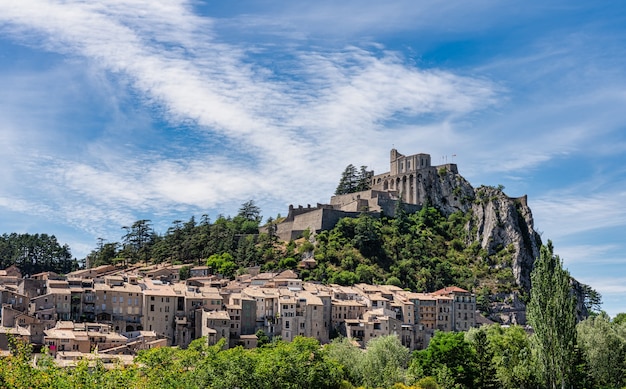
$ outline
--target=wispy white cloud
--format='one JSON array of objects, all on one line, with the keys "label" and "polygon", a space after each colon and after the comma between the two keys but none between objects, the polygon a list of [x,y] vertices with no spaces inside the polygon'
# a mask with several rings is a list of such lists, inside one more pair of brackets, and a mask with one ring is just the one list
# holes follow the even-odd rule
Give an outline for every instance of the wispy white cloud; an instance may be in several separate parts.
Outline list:
[{"label": "wispy white cloud", "polygon": [[[234,18],[234,24],[257,28],[262,27],[262,31],[303,39],[321,36],[327,39],[342,39],[353,36],[375,36],[406,31],[447,31],[464,32],[482,30],[518,17],[531,15],[539,10],[533,7],[523,7],[491,0],[459,1],[448,1],[444,3],[434,0],[418,1],[404,0],[382,3],[378,1],[367,0],[365,1],[344,1],[339,4],[333,1],[318,1],[311,3],[276,2],[259,14],[247,14]],[[549,10],[552,6],[544,6],[542,10]],[[488,17],[496,13],[499,17]]]},{"label": "wispy white cloud", "polygon": [[[315,199],[328,195],[328,188],[321,188],[319,182],[331,183],[337,179],[327,171],[340,171],[347,163],[356,161],[371,152],[370,143],[384,141],[383,125],[396,115],[413,116],[432,114],[453,118],[494,103],[494,87],[489,81],[460,76],[444,71],[415,69],[392,52],[369,51],[350,47],[343,50],[292,52],[297,78],[282,78],[279,72],[248,63],[248,47],[228,45],[216,41],[212,27],[216,21],[193,15],[189,3],[182,1],[156,5],[143,1],[117,1],[106,4],[79,1],[30,1],[0,5],[0,18],[7,22],[3,30],[29,46],[35,43],[29,38],[35,35],[45,49],[83,59],[93,68],[119,75],[117,82],[128,82],[146,104],[159,108],[160,114],[175,126],[192,120],[205,133],[207,142],[223,138],[227,147],[222,154],[205,156],[191,150],[185,159],[131,154],[140,150],[138,144],[126,150],[118,144],[113,148],[102,139],[84,143],[86,151],[78,161],[63,156],[41,170],[51,186],[60,185],[71,191],[55,199],[58,203],[77,202],[84,209],[86,218],[124,218],[130,209],[145,210],[179,206],[214,207],[227,198],[240,198],[252,195],[288,199],[305,190]],[[94,206],[106,207],[107,212],[92,212]],[[355,146],[346,150],[346,143]],[[309,177],[316,176],[315,184]]]},{"label": "wispy white cloud", "polygon": [[614,243],[612,244],[599,244],[573,245],[558,247],[558,254],[564,262],[566,267],[573,264],[592,263],[597,265],[604,264],[626,264],[626,258],[621,253],[621,245]]},{"label": "wispy white cloud", "polygon": [[600,193],[596,194],[584,193],[577,195],[560,195],[553,193],[548,196],[532,200],[533,211],[536,220],[541,220],[537,227],[548,232],[550,237],[558,238],[579,233],[606,228],[613,228],[626,225],[626,211],[623,206],[626,199],[626,192],[616,192],[612,193]]},{"label": "wispy white cloud", "polygon": [[626,294],[626,277],[595,277],[593,278],[589,278],[585,280],[589,285],[593,285],[602,295],[612,295],[617,294],[621,295]]}]

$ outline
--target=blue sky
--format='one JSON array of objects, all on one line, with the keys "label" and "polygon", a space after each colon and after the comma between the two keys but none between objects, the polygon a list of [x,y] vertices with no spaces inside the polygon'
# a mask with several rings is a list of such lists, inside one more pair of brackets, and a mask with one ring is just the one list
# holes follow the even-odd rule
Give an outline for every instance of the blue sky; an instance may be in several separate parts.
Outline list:
[{"label": "blue sky", "polygon": [[236,214],[239,204],[254,198],[266,217],[286,214],[288,205],[327,203],[346,164],[367,165],[379,173],[387,171],[389,150],[394,147],[404,154],[430,153],[434,163],[454,157],[460,172],[475,186],[503,184],[509,196],[528,194],[537,230],[551,240],[573,276],[603,293],[605,309],[612,315],[626,311],[626,28],[626,4],[619,1],[367,1],[290,1],[24,0],[0,4],[0,232],[47,232],[68,244],[79,259],[96,246],[97,237],[119,242],[123,226],[139,219],[151,219],[156,230],[163,233],[174,220],[203,215]]}]

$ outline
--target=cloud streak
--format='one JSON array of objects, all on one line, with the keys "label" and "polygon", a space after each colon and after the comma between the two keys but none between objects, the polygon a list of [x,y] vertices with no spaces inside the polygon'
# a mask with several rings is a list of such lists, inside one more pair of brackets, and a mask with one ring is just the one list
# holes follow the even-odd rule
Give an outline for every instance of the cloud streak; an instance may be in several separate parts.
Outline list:
[{"label": "cloud streak", "polygon": [[558,238],[603,229],[610,229],[626,225],[626,211],[622,205],[626,199],[626,192],[587,194],[579,195],[559,195],[554,193],[549,196],[538,199],[532,201],[534,215],[537,219],[541,219],[542,223],[538,227],[543,230],[549,231],[551,237]]},{"label": "cloud streak", "polygon": [[[205,156],[192,152],[185,160],[146,155],[126,161],[123,165],[103,164],[101,158],[56,160],[45,173],[70,190],[73,196],[64,196],[56,201],[68,199],[85,204],[92,201],[107,207],[117,217],[130,208],[142,210],[176,206],[215,207],[227,197],[271,196],[292,200],[297,190],[284,190],[277,196],[276,189],[288,182],[294,187],[319,187],[308,180],[307,175],[321,176],[323,182],[334,182],[336,178],[328,175],[329,166],[334,171],[370,152],[369,142],[384,140],[383,125],[397,115],[413,117],[428,114],[454,118],[492,104],[495,93],[494,87],[488,80],[459,76],[440,70],[421,70],[408,65],[397,53],[348,47],[343,50],[290,52],[297,67],[292,70],[298,77],[284,77],[281,71],[250,64],[253,48],[219,43],[212,28],[217,21],[193,15],[189,2],[179,1],[165,4],[140,1],[116,1],[106,5],[81,1],[30,1],[0,5],[0,16],[8,25],[4,31],[30,45],[34,35],[45,49],[80,59],[102,71],[119,75],[115,82],[129,83],[144,103],[157,109],[174,127],[190,122],[205,136],[206,147],[217,140],[223,148],[219,155]],[[129,156],[129,151],[107,149],[92,143],[87,148],[124,158]],[[311,194],[315,198],[327,195],[328,191],[319,189]],[[355,145],[346,151],[345,144]]]}]

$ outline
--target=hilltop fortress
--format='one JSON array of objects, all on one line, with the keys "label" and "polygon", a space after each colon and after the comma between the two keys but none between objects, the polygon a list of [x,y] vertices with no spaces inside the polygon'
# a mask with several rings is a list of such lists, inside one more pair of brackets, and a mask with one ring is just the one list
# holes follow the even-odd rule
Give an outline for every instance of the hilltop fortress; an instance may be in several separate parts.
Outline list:
[{"label": "hilltop fortress", "polygon": [[[330,204],[317,204],[314,208],[309,205],[296,207],[290,205],[287,217],[276,225],[277,229],[276,233],[279,238],[286,241],[297,238],[307,229],[312,232],[317,232],[332,229],[341,218],[348,217],[358,217],[361,213],[366,212],[374,216],[386,215],[393,216],[400,200],[408,212],[418,211],[425,202],[436,204],[443,200],[445,207],[441,210],[446,213],[447,208],[460,209],[463,201],[454,188],[463,179],[459,176],[456,164],[446,164],[432,167],[430,155],[422,153],[406,156],[400,153],[395,148],[390,151],[390,168],[388,172],[376,175],[372,170],[369,190],[334,196],[330,200]],[[451,185],[441,185],[442,180],[448,181]]]}]

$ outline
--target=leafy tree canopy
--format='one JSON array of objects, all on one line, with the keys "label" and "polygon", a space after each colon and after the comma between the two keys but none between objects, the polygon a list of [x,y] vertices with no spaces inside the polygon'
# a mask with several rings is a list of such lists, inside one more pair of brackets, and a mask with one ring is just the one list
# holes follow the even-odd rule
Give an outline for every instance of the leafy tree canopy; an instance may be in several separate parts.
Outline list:
[{"label": "leafy tree canopy", "polygon": [[24,275],[30,275],[46,271],[51,271],[59,273],[67,273],[77,269],[78,265],[77,261],[72,258],[69,246],[60,244],[54,235],[42,234],[22,234],[12,233],[0,235],[0,260],[2,268],[6,268],[12,265],[16,265]]}]

